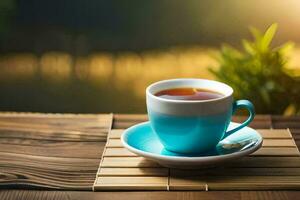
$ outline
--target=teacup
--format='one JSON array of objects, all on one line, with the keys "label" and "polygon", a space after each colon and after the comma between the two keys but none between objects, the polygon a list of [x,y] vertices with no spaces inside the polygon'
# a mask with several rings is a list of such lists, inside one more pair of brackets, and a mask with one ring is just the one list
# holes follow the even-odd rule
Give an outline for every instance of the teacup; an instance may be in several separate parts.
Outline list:
[{"label": "teacup", "polygon": [[[214,149],[219,142],[219,141],[246,126],[253,120],[255,114],[253,104],[247,100],[243,100],[233,101],[233,89],[229,86],[223,83],[215,81],[202,79],[174,79],[170,80],[165,80],[154,83],[147,87],[146,92],[146,99],[148,115],[153,131],[155,132],[166,150],[184,154],[191,154],[202,153]],[[219,93],[223,94],[222,97],[208,100],[195,100],[191,101],[187,100],[180,100],[168,99],[157,96],[155,94],[160,91],[172,88],[181,88],[183,87],[200,88],[218,92]],[[249,113],[249,117],[239,126],[231,130],[227,130],[233,114],[239,108],[243,108],[247,109]]]}]

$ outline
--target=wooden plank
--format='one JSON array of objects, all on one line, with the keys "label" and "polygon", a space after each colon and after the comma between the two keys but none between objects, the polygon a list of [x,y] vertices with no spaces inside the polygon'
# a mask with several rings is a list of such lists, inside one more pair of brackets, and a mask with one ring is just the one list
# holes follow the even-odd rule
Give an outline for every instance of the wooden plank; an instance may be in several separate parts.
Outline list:
[{"label": "wooden plank", "polygon": [[63,115],[59,115],[59,118],[55,117],[50,118],[42,117],[43,115],[38,115],[39,117],[0,117],[0,138],[9,138],[13,139],[18,138],[26,139],[45,140],[51,140],[65,141],[105,141],[106,139],[107,133],[111,126],[112,122],[112,115],[93,115],[93,118],[89,117],[88,119],[81,117],[78,120],[76,117],[70,118],[62,118]]},{"label": "wooden plank", "polygon": [[274,120],[275,122],[278,121],[300,121],[300,116],[298,115],[287,116],[279,115],[272,115],[271,117],[273,122]]},{"label": "wooden plank", "polygon": [[300,140],[300,129],[290,129],[290,131],[292,134],[295,141]]},{"label": "wooden plank", "polygon": [[143,121],[147,121],[148,119],[148,118],[147,114],[114,114],[114,120],[117,121],[138,121],[142,120]]},{"label": "wooden plank", "polygon": [[170,177],[170,190],[199,190],[203,189],[208,191],[213,190],[271,190],[278,189],[282,190],[291,189],[300,189],[300,176],[223,176],[219,177],[215,176],[200,176],[178,177]]},{"label": "wooden plank", "polygon": [[106,157],[136,157],[137,155],[131,152],[124,148],[106,148],[106,149],[103,156]]},{"label": "wooden plank", "polygon": [[102,115],[108,115],[106,114],[87,114],[69,113],[48,113],[30,112],[5,112],[1,111],[0,113],[0,117],[3,118],[10,118],[14,119],[21,118],[32,118],[30,117],[39,118],[46,118],[47,120],[51,118],[64,118],[62,119],[71,118],[83,118],[85,119],[90,118],[94,118],[95,116]]},{"label": "wooden plank", "polygon": [[[245,157],[234,161],[233,161],[227,164],[228,166],[239,167],[293,167],[300,167],[300,158],[296,157]],[[103,159],[102,166],[105,167],[159,167],[159,164],[141,157],[104,157]]]},{"label": "wooden plank", "polygon": [[257,151],[250,155],[253,156],[299,156],[299,152],[297,148],[290,148],[272,147],[265,147],[261,148]]},{"label": "wooden plank", "polygon": [[24,187],[28,188],[28,187],[52,189],[83,190],[91,190],[91,187],[93,182],[93,178],[91,177],[85,180],[86,179],[73,180],[72,177],[59,178],[55,178],[52,176],[45,176],[44,174],[40,174],[35,172],[30,173],[18,171],[10,170],[11,172],[4,171],[5,176],[1,174],[1,178],[0,187],[8,188],[20,187]]},{"label": "wooden plank", "polygon": [[298,140],[296,141],[295,142],[298,147],[300,146],[300,141]]},{"label": "wooden plank", "polygon": [[71,141],[71,142],[78,141],[86,142],[93,141],[106,141],[107,134],[104,129],[100,129],[94,133],[90,131],[83,131],[85,130],[78,131],[74,131],[58,129],[53,129],[49,130],[32,128],[8,128],[0,127],[0,139],[4,138],[8,138],[15,139],[20,138],[29,139],[51,141],[62,141],[66,142]]},{"label": "wooden plank", "polygon": [[120,139],[109,139],[106,146],[108,148],[116,148],[117,147],[122,148],[123,146]]},{"label": "wooden plank", "polygon": [[155,162],[149,160],[141,157],[104,157],[101,164],[101,167],[106,167],[110,168],[119,167],[126,167],[124,168],[133,167],[140,167],[138,168],[145,167],[161,167],[160,165]]},{"label": "wooden plank", "polygon": [[291,139],[292,137],[292,136],[287,129],[257,129],[257,131],[261,134],[264,139]]},{"label": "wooden plank", "polygon": [[272,116],[272,120],[273,128],[283,128],[296,129],[300,129],[300,116]]},{"label": "wooden plank", "polygon": [[167,168],[100,168],[97,174],[99,176],[168,176],[169,172],[169,169]]},{"label": "wooden plank", "polygon": [[[299,189],[300,187],[300,176],[230,176],[226,177],[205,177],[207,178],[208,190],[292,190]],[[198,177],[193,177],[193,179],[196,179],[200,177]]]},{"label": "wooden plank", "polygon": [[117,139],[121,138],[121,136],[124,131],[124,129],[112,129],[109,134],[109,136],[108,134],[109,139]]},{"label": "wooden plank", "polygon": [[264,139],[263,142],[263,147],[292,147],[296,148],[296,146],[295,142],[291,139]]},{"label": "wooden plank", "polygon": [[96,183],[105,184],[145,184],[143,185],[152,184],[161,184],[166,186],[167,182],[168,182],[167,177],[98,177],[98,182]]},{"label": "wooden plank", "polygon": [[113,127],[113,129],[125,129],[129,127],[138,123],[144,122],[149,120],[148,119],[147,115],[143,114],[114,114]]},{"label": "wooden plank", "polygon": [[246,167],[242,168],[234,167],[215,167],[217,168],[206,169],[188,170],[170,169],[170,174],[171,176],[182,177],[205,176],[214,176],[218,177],[227,176],[300,176],[300,168],[291,167],[287,168],[280,168],[272,167],[274,168],[264,167],[266,168],[258,167],[257,168],[251,167]]},{"label": "wooden plank", "polygon": [[34,125],[43,124],[53,125],[74,126],[78,126],[78,124],[74,124],[74,122],[86,122],[88,126],[89,124],[94,123],[94,120],[97,120],[98,122],[102,122],[107,120],[107,118],[111,119],[112,118],[112,114],[91,114],[93,115],[85,114],[41,114],[35,115],[37,114],[15,115],[6,115],[4,116],[0,114],[0,121],[10,123],[8,122],[15,123],[17,122],[27,124],[29,123]]},{"label": "wooden plank", "polygon": [[4,190],[0,190],[0,199],[7,200],[34,200],[38,199],[49,200],[68,200],[73,199],[80,200],[78,199],[100,200],[98,199],[105,200],[119,199],[130,200],[175,200],[210,200],[214,199],[231,200],[252,200],[256,199],[273,200],[298,200],[300,193],[300,191],[232,191],[212,191],[208,192],[198,191],[174,191],[170,192],[164,191],[141,191],[137,192],[131,191],[113,191],[115,192],[107,191],[96,192],[66,191],[54,191],[32,190],[16,190],[8,189]]},{"label": "wooden plank", "polygon": [[[1,159],[0,160],[0,166],[3,167],[7,166],[16,167],[28,167],[35,168],[43,170],[59,170],[63,172],[65,172],[75,170],[82,170],[83,168],[87,170],[95,170],[95,166],[97,166],[99,162],[99,159],[80,158],[54,157],[36,156],[23,154],[5,153],[1,152],[0,155]],[[41,164],[44,167],[40,168]]]},{"label": "wooden plank", "polygon": [[274,124],[274,128],[279,129],[287,128],[294,129],[300,129],[300,121],[294,122],[283,122],[279,121],[275,123]]},{"label": "wooden plank", "polygon": [[167,190],[168,188],[168,177],[98,177],[95,186],[94,184],[94,189],[97,190]]},{"label": "wooden plank", "polygon": [[0,188],[5,187],[13,188],[16,187],[23,187],[72,190],[91,190],[93,184],[104,146],[107,134],[110,129],[112,121],[112,115],[87,115],[39,114],[14,114],[2,113],[0,116],[0,167],[1,174],[0,183]]},{"label": "wooden plank", "polygon": [[207,191],[208,186],[207,185],[205,179],[196,179],[188,178],[184,177],[184,178],[179,177],[175,177],[171,176],[169,179],[169,190],[192,190]]},{"label": "wooden plank", "polygon": [[49,142],[49,141],[38,140],[18,139],[10,139],[6,140],[1,138],[0,143],[0,152],[7,153],[22,154],[38,156],[53,157],[59,157],[64,158],[62,157],[83,158],[93,158],[100,159],[102,155],[98,152],[102,152],[105,143],[100,141],[94,142],[73,142],[53,141]]},{"label": "wooden plank", "polygon": [[227,163],[227,166],[236,167],[234,168],[241,167],[246,167],[246,168],[250,167],[259,168],[259,167],[270,168],[274,167],[279,168],[292,168],[290,167],[300,168],[300,157],[272,157],[266,156],[258,157],[252,156],[249,156]]},{"label": "wooden plank", "polygon": [[127,122],[126,120],[125,122],[119,121],[115,121],[114,119],[113,125],[113,129],[126,129],[130,127],[139,123],[143,122],[145,121],[131,121]]},{"label": "wooden plank", "polygon": [[[300,168],[222,168],[211,168],[213,169],[195,170],[181,170],[171,169],[170,174],[170,183],[173,183],[172,189],[177,190],[197,190],[199,186],[206,187],[206,190],[261,190],[272,189],[270,190],[279,189],[300,189]],[[284,185],[283,188],[279,186]]]},{"label": "wooden plank", "polygon": [[294,141],[296,145],[298,148],[299,151],[300,141],[300,128],[298,129],[288,129],[291,133],[293,135]]},{"label": "wooden plank", "polygon": [[[270,129],[272,126],[271,116],[269,115],[256,115],[254,119],[250,124],[249,126],[256,129]],[[240,123],[244,122],[247,118],[247,116],[233,116],[232,121]]]}]

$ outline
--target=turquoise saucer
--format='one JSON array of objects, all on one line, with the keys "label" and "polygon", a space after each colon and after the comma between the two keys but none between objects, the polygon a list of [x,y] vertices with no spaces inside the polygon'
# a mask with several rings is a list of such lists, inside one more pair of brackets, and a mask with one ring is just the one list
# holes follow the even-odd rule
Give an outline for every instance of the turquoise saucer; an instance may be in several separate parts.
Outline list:
[{"label": "turquoise saucer", "polygon": [[[219,142],[215,149],[205,153],[189,155],[172,152],[165,149],[152,129],[149,122],[144,122],[128,128],[123,134],[121,138],[122,144],[130,151],[140,156],[142,156],[159,163],[163,166],[174,168],[199,168],[212,166],[216,166],[221,163],[236,159],[253,153],[261,147],[263,139],[259,133],[250,127],[245,127]],[[229,130],[239,125],[239,123],[230,122]]]}]

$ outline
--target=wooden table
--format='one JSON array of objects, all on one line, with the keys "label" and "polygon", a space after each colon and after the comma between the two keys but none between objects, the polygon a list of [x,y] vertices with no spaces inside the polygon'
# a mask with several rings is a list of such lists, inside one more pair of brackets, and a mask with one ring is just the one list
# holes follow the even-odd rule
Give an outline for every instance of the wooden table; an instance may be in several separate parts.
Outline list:
[{"label": "wooden table", "polygon": [[[92,186],[104,146],[105,142],[105,127],[103,124],[103,115],[92,114],[88,115],[76,115],[70,114],[64,115],[60,114],[56,115],[25,113],[0,113],[0,200],[21,199],[135,199],[234,199],[299,199],[300,192],[296,191],[221,191],[199,192],[183,191],[185,192],[92,192]],[[271,128],[276,129],[289,128],[299,149],[300,146],[300,116],[285,117],[281,116],[258,115],[252,123],[251,126],[255,128]],[[105,120],[112,118],[112,128],[124,129],[134,124],[147,120],[147,115],[142,115],[113,114],[105,116]],[[241,121],[245,117],[235,117],[234,121]],[[10,162],[5,161],[10,158]]]}]

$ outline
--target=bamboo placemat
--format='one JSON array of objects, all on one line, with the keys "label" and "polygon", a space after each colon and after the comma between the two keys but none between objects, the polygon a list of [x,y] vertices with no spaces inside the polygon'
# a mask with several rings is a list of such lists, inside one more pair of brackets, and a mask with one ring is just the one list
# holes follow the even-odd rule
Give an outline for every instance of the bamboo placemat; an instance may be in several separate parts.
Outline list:
[{"label": "bamboo placemat", "polygon": [[181,170],[165,168],[152,161],[136,155],[123,148],[120,139],[123,129],[112,129],[108,135],[106,146],[104,150],[95,181],[93,191],[104,190],[199,190],[207,191],[212,190],[287,190],[300,189],[300,161],[299,152],[290,132],[288,129],[259,129],[258,132],[264,137],[263,147],[251,155],[234,161],[224,166],[210,169],[188,170]]}]

